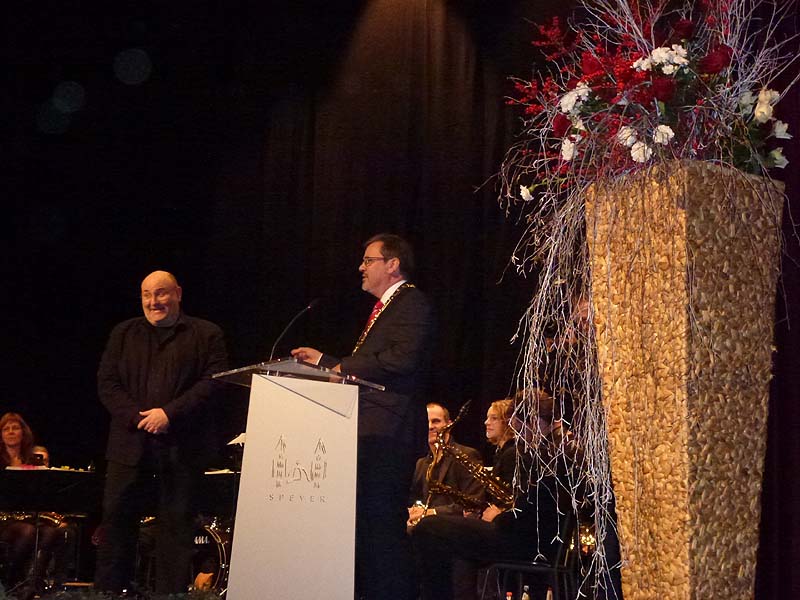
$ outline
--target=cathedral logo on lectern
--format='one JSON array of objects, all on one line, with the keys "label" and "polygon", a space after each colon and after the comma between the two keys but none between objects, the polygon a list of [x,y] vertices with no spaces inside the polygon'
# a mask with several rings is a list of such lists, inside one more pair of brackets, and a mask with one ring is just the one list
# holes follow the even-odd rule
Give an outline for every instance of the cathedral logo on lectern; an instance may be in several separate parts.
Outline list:
[{"label": "cathedral logo on lectern", "polygon": [[322,483],[327,477],[327,451],[322,437],[318,439],[313,451],[301,453],[296,451],[290,451],[287,441],[282,434],[274,447],[274,453],[271,465],[271,476],[268,483],[268,501],[273,502],[325,502],[325,497],[319,494],[322,490]]}]

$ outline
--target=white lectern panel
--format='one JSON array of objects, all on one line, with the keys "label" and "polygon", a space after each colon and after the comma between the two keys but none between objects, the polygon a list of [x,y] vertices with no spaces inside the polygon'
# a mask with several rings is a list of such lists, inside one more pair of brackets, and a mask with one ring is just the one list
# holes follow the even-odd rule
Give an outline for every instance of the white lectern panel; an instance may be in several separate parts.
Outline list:
[{"label": "white lectern panel", "polygon": [[353,600],[358,389],[354,386],[291,378],[254,375],[252,381],[245,447],[235,524],[228,592],[228,600],[297,599],[319,598]]}]

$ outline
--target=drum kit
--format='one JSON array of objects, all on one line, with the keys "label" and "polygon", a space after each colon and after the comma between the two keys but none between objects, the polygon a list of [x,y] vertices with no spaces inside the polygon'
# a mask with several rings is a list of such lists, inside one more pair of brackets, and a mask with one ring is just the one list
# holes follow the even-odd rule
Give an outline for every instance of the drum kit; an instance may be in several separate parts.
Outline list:
[{"label": "drum kit", "polygon": [[[188,581],[190,581],[189,590],[210,591],[222,597],[227,589],[232,537],[232,522],[215,517],[202,515],[197,518],[196,528],[193,535],[193,543],[194,549]],[[141,590],[153,590],[155,581],[154,531],[158,524],[156,517],[146,517],[141,520],[137,562],[137,582]]]},{"label": "drum kit", "polygon": [[[193,553],[190,567],[191,572],[187,574],[188,591],[207,591],[223,598],[227,592],[234,522],[241,462],[241,449],[234,447],[237,452],[232,458],[236,468],[206,471],[200,494],[200,498],[193,536]],[[155,516],[143,517],[140,522],[136,567],[136,581],[141,591],[153,592],[155,588],[155,532],[159,522]]]}]

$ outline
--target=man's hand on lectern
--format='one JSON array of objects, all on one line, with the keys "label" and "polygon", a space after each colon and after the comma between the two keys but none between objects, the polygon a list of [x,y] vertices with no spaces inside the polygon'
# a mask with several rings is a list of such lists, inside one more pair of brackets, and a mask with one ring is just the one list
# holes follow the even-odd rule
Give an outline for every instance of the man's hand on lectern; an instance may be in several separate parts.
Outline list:
[{"label": "man's hand on lectern", "polygon": [[291,355],[296,358],[303,361],[318,365],[322,354],[320,351],[309,347],[299,347],[291,350]]}]

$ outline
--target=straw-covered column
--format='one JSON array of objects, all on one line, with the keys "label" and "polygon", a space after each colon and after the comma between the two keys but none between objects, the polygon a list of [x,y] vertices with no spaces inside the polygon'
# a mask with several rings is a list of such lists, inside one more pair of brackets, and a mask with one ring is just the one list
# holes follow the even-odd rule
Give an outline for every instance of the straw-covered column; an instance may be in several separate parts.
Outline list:
[{"label": "straw-covered column", "polygon": [[613,182],[594,185],[587,199],[587,235],[591,253],[592,285],[603,399],[607,409],[612,470],[624,559],[623,586],[626,600],[652,598],[751,598],[753,594],[764,455],[776,281],[779,270],[779,226],[783,194],[777,184],[705,163],[675,162]]}]

